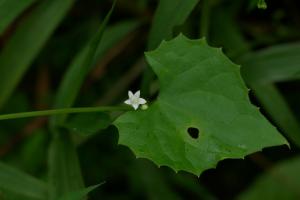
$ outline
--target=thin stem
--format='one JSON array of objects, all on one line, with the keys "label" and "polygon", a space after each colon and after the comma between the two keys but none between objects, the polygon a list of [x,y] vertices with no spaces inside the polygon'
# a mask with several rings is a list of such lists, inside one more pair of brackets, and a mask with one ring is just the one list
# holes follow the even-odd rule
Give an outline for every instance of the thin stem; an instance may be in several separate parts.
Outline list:
[{"label": "thin stem", "polygon": [[95,112],[114,111],[127,111],[132,110],[132,108],[128,106],[104,106],[102,107],[88,107],[68,108],[56,109],[48,110],[36,111],[7,114],[0,115],[0,120],[14,119],[30,117],[44,116],[55,115],[73,113],[80,113]]},{"label": "thin stem", "polygon": [[212,4],[211,0],[205,0],[203,1],[202,2],[202,8],[201,13],[202,13],[201,17],[200,26],[200,37],[205,37],[208,42],[209,40],[209,30],[210,22],[211,8],[211,4]]}]

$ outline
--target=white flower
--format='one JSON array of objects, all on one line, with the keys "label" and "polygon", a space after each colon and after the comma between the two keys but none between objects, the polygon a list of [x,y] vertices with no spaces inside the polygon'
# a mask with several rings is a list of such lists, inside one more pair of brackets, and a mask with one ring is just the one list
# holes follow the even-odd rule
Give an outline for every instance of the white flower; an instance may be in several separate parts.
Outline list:
[{"label": "white flower", "polygon": [[146,100],[142,98],[140,98],[140,91],[138,91],[134,94],[130,91],[128,91],[128,93],[129,99],[125,101],[125,104],[131,105],[135,110],[137,110],[140,104],[141,105],[146,104]]}]

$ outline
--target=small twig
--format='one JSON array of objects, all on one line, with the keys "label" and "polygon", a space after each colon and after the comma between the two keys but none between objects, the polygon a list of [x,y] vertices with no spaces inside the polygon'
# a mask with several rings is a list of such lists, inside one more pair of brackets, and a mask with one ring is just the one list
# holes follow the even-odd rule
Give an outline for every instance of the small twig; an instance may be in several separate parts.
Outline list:
[{"label": "small twig", "polygon": [[22,118],[35,117],[44,116],[57,115],[75,113],[81,113],[100,112],[119,111],[125,111],[130,110],[132,109],[128,106],[101,106],[97,107],[81,107],[63,108],[59,109],[43,110],[26,112],[14,113],[8,114],[4,114],[0,115],[0,120],[18,119]]}]

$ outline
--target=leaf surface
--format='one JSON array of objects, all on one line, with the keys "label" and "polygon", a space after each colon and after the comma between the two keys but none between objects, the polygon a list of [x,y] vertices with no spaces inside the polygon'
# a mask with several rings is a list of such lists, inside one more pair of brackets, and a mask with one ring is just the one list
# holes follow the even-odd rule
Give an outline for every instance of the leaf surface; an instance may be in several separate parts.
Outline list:
[{"label": "leaf surface", "polygon": [[[131,111],[118,118],[115,122],[120,134],[119,143],[130,147],[137,156],[150,159],[160,166],[164,165],[172,168],[176,171],[183,170],[199,175],[203,170],[214,167],[221,160],[227,158],[243,158],[244,156],[270,146],[287,144],[286,140],[282,137],[275,127],[266,120],[256,107],[251,104],[248,97],[248,91],[240,75],[240,68],[229,60],[220,49],[209,47],[204,40],[190,40],[181,35],[169,42],[163,42],[159,48],[154,51],[146,53],[146,58],[159,79],[160,83],[160,94],[156,101],[146,110]],[[187,132],[194,129],[193,137]],[[198,137],[195,133],[198,129]]]}]

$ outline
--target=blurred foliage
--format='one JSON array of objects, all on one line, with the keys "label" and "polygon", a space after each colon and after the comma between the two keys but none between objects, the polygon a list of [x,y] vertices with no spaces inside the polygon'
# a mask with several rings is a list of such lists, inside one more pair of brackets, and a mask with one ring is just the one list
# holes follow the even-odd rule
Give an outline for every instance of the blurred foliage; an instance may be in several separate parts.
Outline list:
[{"label": "blurred foliage", "polygon": [[[300,29],[300,2],[296,0],[279,1],[235,0],[193,0],[177,4],[169,0],[119,0],[106,27],[96,52],[86,62],[88,66],[80,65],[86,50],[98,33],[99,29],[113,2],[109,0],[0,0],[0,98],[1,114],[69,106],[114,105],[125,101],[127,89],[137,90],[142,86],[149,91],[149,99],[155,99],[158,86],[153,74],[149,75],[144,59],[144,52],[149,48],[155,48],[162,39],[169,39],[181,32],[191,38],[197,39],[204,36],[210,45],[223,48],[224,53],[235,62],[242,65],[242,76],[251,89],[250,96],[253,103],[261,108],[261,112],[287,137],[291,144],[290,148],[284,146],[269,148],[240,160],[228,159],[220,162],[215,169],[206,170],[200,177],[184,172],[177,173],[166,167],[159,168],[148,160],[136,159],[131,151],[126,147],[118,144],[118,130],[113,126],[108,126],[110,120],[114,120],[120,113],[100,114],[105,116],[105,120],[94,126],[97,121],[89,115],[74,115],[66,116],[63,126],[49,128],[48,118],[42,117],[0,121],[0,199],[44,199],[49,188],[49,169],[53,163],[57,166],[59,183],[62,190],[74,192],[79,199],[89,191],[89,186],[105,182],[90,193],[90,199],[233,199],[237,198],[254,199],[299,199],[298,193],[300,172],[297,166],[299,162],[300,130],[299,126],[300,114],[300,55],[299,51]],[[68,79],[68,72],[77,73],[75,77],[71,77],[65,90],[60,89],[62,81]],[[57,102],[59,92],[71,99],[61,104]],[[264,7],[266,1],[268,9],[258,9],[257,6]],[[157,6],[168,11],[156,10]],[[73,198],[71,194],[63,198]],[[292,180],[287,184],[283,180]]]}]

